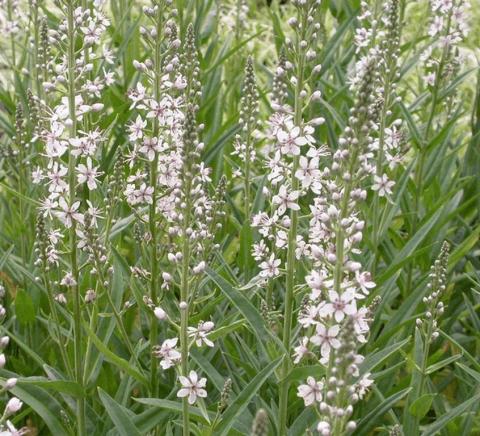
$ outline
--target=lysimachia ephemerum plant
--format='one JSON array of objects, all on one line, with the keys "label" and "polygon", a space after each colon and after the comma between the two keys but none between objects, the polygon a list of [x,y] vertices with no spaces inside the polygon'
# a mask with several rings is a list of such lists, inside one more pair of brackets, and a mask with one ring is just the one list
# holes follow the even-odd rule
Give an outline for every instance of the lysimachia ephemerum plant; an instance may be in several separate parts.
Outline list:
[{"label": "lysimachia ephemerum plant", "polygon": [[[147,286],[149,292],[143,295],[143,305],[150,320],[150,344],[153,358],[151,366],[152,394],[158,396],[158,381],[164,376],[156,371],[159,365],[162,371],[177,370],[180,387],[177,392],[183,403],[183,434],[190,435],[189,407],[207,395],[206,378],[200,377],[190,364],[189,351],[191,347],[215,346],[208,336],[215,326],[211,320],[202,320],[191,326],[189,319],[201,308],[199,296],[201,278],[216,246],[214,240],[222,215],[224,181],[220,183],[213,195],[209,192],[210,171],[200,159],[204,145],[199,138],[203,127],[197,125],[196,116],[201,93],[196,44],[193,26],[188,26],[183,46],[178,38],[174,19],[176,11],[172,10],[169,17],[164,17],[165,2],[143,9],[153,25],[141,28],[144,39],[152,48],[155,60],[135,61],[135,66],[140,73],[138,82],[129,94],[132,106],[138,113],[129,126],[129,150],[125,157],[129,167],[124,194],[136,217],[135,237],[142,255],[139,263],[132,268],[133,278],[139,282],[139,287]],[[165,339],[159,343],[160,332]],[[157,329],[160,321],[163,329]]]},{"label": "lysimachia ephemerum plant", "polygon": [[405,408],[403,434],[420,435],[420,420],[418,416],[411,417],[410,407],[416,402],[422,401],[422,397],[426,392],[427,384],[429,375],[428,366],[428,361],[431,346],[436,339],[440,336],[439,325],[439,319],[443,314],[445,310],[445,305],[441,300],[446,291],[447,285],[447,274],[449,251],[449,244],[444,242],[438,256],[431,267],[428,277],[429,281],[427,285],[428,293],[423,299],[425,310],[424,315],[416,319],[415,346],[421,349],[421,356],[419,361],[416,360],[416,368],[412,375],[412,390],[408,397],[408,403],[409,407]]},{"label": "lysimachia ephemerum plant", "polygon": [[402,129],[402,118],[394,117],[393,110],[398,98],[396,94],[397,82],[399,78],[400,10],[400,2],[396,0],[389,0],[383,3],[375,1],[373,6],[365,2],[361,2],[362,12],[359,18],[361,26],[356,29],[355,42],[357,55],[359,55],[358,66],[367,61],[368,56],[375,55],[378,61],[377,70],[380,74],[379,84],[376,90],[379,107],[378,133],[372,133],[376,136],[370,147],[371,152],[376,156],[375,171],[372,182],[372,188],[377,194],[373,199],[373,220],[371,227],[372,246],[375,253],[372,269],[372,275],[377,268],[378,258],[378,249],[382,239],[380,224],[382,212],[388,204],[395,185],[394,178],[396,167],[402,163],[402,148],[405,142],[405,135]]},{"label": "lysimachia ephemerum plant", "polygon": [[[100,7],[82,8],[76,0],[67,0],[57,2],[64,15],[57,29],[50,29],[48,41],[51,55],[47,62],[41,94],[36,96],[39,124],[37,141],[41,144],[41,151],[35,160],[38,164],[31,175],[31,183],[38,185],[38,193],[41,202],[38,213],[36,246],[38,274],[37,278],[48,298],[52,318],[56,327],[55,334],[65,372],[73,377],[80,387],[85,385],[84,375],[87,370],[88,360],[92,344],[83,347],[82,336],[84,318],[88,314],[91,325],[95,325],[96,310],[86,310],[84,304],[94,300],[96,293],[110,297],[110,276],[113,271],[106,254],[103,239],[99,237],[99,224],[104,214],[96,205],[100,173],[98,162],[104,137],[97,124],[104,106],[100,99],[103,90],[114,82],[113,75],[105,66],[112,63],[110,50],[99,51],[102,36],[109,24]],[[67,355],[67,341],[60,332],[64,317],[58,305],[64,305],[72,312],[74,345],[74,366],[72,367]],[[85,434],[86,425],[85,412],[85,398],[78,398],[76,408],[76,426],[79,434]],[[96,276],[94,288],[87,290],[83,288],[85,283],[94,283],[87,276]],[[125,333],[123,340],[130,340]]]},{"label": "lysimachia ephemerum plant", "polygon": [[[292,333],[295,299],[294,290],[296,283],[296,264],[304,255],[306,244],[304,237],[299,230],[300,199],[311,192],[319,193],[321,173],[318,169],[319,159],[326,154],[324,147],[317,145],[313,136],[315,127],[325,121],[320,117],[309,120],[304,120],[304,113],[309,104],[320,99],[320,92],[313,89],[314,79],[320,68],[315,62],[320,26],[318,22],[319,1],[294,1],[296,15],[288,20],[293,32],[292,39],[288,38],[285,50],[285,59],[282,58],[276,72],[273,107],[274,111],[268,122],[268,140],[270,145],[266,163],[268,184],[265,190],[269,199],[270,207],[252,217],[252,225],[257,228],[262,237],[253,247],[253,255],[259,264],[261,270],[257,278],[264,282],[267,289],[265,299],[267,310],[271,309],[273,285],[274,279],[281,279],[284,284],[282,342],[285,349],[290,350],[292,343]],[[287,430],[289,384],[287,376],[292,366],[291,357],[286,355],[281,370],[283,380],[279,387],[279,413],[278,418],[279,434],[285,435]],[[287,83],[291,88],[294,102],[284,101]]]}]

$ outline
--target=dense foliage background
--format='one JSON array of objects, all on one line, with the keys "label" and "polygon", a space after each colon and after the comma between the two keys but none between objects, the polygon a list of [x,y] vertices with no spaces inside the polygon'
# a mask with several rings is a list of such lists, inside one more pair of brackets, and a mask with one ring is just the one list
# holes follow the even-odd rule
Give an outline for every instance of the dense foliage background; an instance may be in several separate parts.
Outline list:
[{"label": "dense foliage background", "polygon": [[[293,365],[292,356],[303,335],[300,321],[310,291],[305,282],[318,265],[309,258],[296,260],[290,300],[285,264],[264,284],[266,267],[251,252],[263,237],[251,220],[258,212],[276,210],[269,160],[273,146],[269,118],[278,110],[279,98],[295,112],[295,124],[305,126],[315,119],[314,142],[329,151],[319,157],[318,168],[330,168],[358,101],[358,87],[351,85],[359,70],[357,62],[372,49],[387,57],[370,64],[368,74],[390,83],[390,94],[379,84],[366,93],[380,97],[381,123],[367,133],[377,140],[387,128],[396,142],[394,162],[380,162],[376,149],[368,159],[394,182],[381,193],[378,179],[358,177],[358,187],[369,192],[351,213],[366,223],[354,259],[376,282],[360,305],[370,308],[368,341],[354,345],[365,359],[359,366],[361,375],[371,373],[372,385],[353,409],[352,426],[342,421],[329,434],[480,435],[480,270],[478,237],[480,233],[480,116],[478,74],[479,15],[477,2],[468,10],[464,2],[382,1],[323,0],[315,10],[315,35],[308,40],[313,59],[301,47],[301,28],[290,20],[315,2],[265,1],[159,1],[155,11],[148,1],[0,0],[0,264],[2,335],[3,361],[0,375],[3,403],[15,396],[24,403],[20,410],[11,402],[0,421],[5,434],[68,434],[175,435],[187,430],[198,435],[283,435],[318,434],[322,413],[298,396],[297,386],[331,375],[332,361],[319,361],[321,351]],[[185,161],[162,160],[160,148],[132,159],[133,144],[142,142],[141,130],[162,137],[163,122],[134,104],[141,83],[157,102],[166,92],[183,101],[177,117],[165,143],[184,142]],[[92,154],[72,156],[73,142],[53,158],[46,149],[54,118],[63,126],[57,138],[73,138],[99,131]],[[471,31],[444,45],[442,31],[433,32],[438,8],[465,7],[465,16],[445,18],[439,29],[457,19]],[[206,378],[208,396],[191,405],[177,396],[180,375],[192,370]],[[52,191],[46,175],[54,165],[65,166],[65,187],[54,202],[67,193],[65,207],[55,204],[52,218],[42,202]],[[178,194],[179,202],[163,203],[176,189],[165,182],[149,193],[141,181],[156,187],[157,171],[165,175],[178,163],[182,189],[198,182],[199,191]],[[299,199],[298,231],[307,232],[314,200],[324,194],[309,191]],[[161,367],[158,347],[177,336],[179,356],[169,368]],[[182,201],[193,218],[188,226],[198,230],[197,240],[179,230],[186,218],[169,215]],[[432,285],[445,309],[433,313],[439,329],[428,328]],[[186,84],[163,88],[165,69],[178,52],[172,71]],[[393,31],[383,21],[392,3],[398,8]],[[93,164],[98,177],[78,179],[80,158],[85,171]],[[290,75],[303,78],[307,96],[303,101]],[[185,349],[187,329],[200,345]],[[90,206],[98,209],[96,226],[86,211]],[[285,340],[287,311],[294,320]],[[450,247],[448,259],[440,250],[445,240]],[[247,144],[247,166],[238,142]],[[75,218],[75,199],[85,216]],[[108,23],[94,15],[102,7]],[[279,246],[278,228],[270,241]],[[135,132],[137,119],[148,122]],[[82,96],[82,102],[71,105],[74,96]],[[283,64],[288,77],[278,73]]]}]

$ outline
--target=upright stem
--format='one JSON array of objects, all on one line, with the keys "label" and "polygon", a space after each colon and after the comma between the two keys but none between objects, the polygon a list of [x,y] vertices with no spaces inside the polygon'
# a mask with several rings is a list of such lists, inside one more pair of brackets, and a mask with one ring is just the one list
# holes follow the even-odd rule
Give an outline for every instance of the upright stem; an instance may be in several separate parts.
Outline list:
[{"label": "upright stem", "polygon": [[[390,103],[390,94],[391,88],[389,79],[385,85],[385,95],[384,102],[380,116],[379,148],[376,169],[376,174],[378,177],[382,177],[384,166],[385,129],[386,127],[387,114]],[[379,229],[380,223],[380,212],[379,208],[380,204],[380,197],[375,194],[373,202],[373,228],[372,233],[374,256],[372,269],[372,273],[375,274],[378,261],[378,248],[380,241]]]},{"label": "upright stem", "polygon": [[[180,301],[187,304],[186,308],[181,309],[181,322],[180,331],[181,353],[181,372],[183,376],[188,377],[188,328],[190,284],[189,279],[190,251],[190,242],[186,232],[190,225],[191,208],[192,208],[190,195],[191,185],[191,177],[186,177],[185,184],[185,200],[186,206],[184,212],[184,216],[182,230],[183,245],[182,250],[182,264],[180,290]],[[190,432],[189,427],[189,410],[188,397],[182,398],[183,420],[183,436],[189,436]]]},{"label": "upright stem", "polygon": [[[157,201],[158,153],[156,152],[150,167],[150,185],[154,188],[152,202],[149,212],[149,225],[151,237],[151,271],[150,294],[153,304],[157,304],[158,272],[157,231],[156,215]],[[156,21],[157,29],[157,36],[155,44],[155,67],[154,90],[155,99],[158,103],[160,99],[161,73],[161,37],[163,21],[162,22],[163,10],[159,7]],[[158,383],[157,370],[158,360],[152,353],[151,360],[151,392],[154,397],[158,395]],[[150,345],[153,346],[157,344],[158,328],[158,321],[153,313],[149,315],[151,320],[150,327]],[[154,137],[158,137],[159,131],[158,119],[154,117]]]},{"label": "upright stem", "polygon": [[33,69],[35,76],[35,84],[37,92],[37,96],[40,98],[42,95],[42,88],[40,76],[39,54],[40,36],[40,24],[38,18],[38,5],[36,2],[33,6],[33,16],[34,44],[33,51],[34,49],[33,58],[33,63],[34,61]]},{"label": "upright stem", "polygon": [[[286,379],[291,368],[290,353],[294,299],[295,266],[296,260],[295,254],[296,248],[298,217],[297,210],[290,210],[290,226],[288,235],[285,296],[284,305],[284,314],[283,337],[282,341],[286,354],[283,361],[281,371],[283,381],[279,385],[279,432],[280,436],[286,436],[287,432],[287,425],[288,393],[290,384]],[[294,119],[295,125],[301,128],[302,118],[302,101],[300,95],[303,87],[305,56],[301,51],[297,40],[297,51],[298,55],[297,72],[297,81],[295,89],[295,99],[294,106],[295,114]],[[298,168],[299,162],[299,156],[294,156],[293,165],[291,175],[291,187],[292,191],[298,190],[299,182],[295,174]],[[305,22],[302,28],[305,29]]]},{"label": "upright stem", "polygon": [[[74,300],[74,354],[76,381],[83,389],[83,368],[81,314],[81,303],[79,291],[79,274],[77,258],[77,246],[76,227],[75,220],[72,220],[72,225],[70,229],[70,253],[72,273],[75,283],[72,289]],[[70,132],[70,137],[74,138],[76,134],[75,84],[75,38],[74,15],[74,2],[71,0],[68,2],[67,13],[68,51],[67,55],[68,69],[68,98],[71,123]],[[75,175],[76,159],[69,149],[69,160],[68,164],[69,172],[69,201],[70,207],[74,202],[76,194],[75,189]],[[82,436],[86,434],[85,418],[85,397],[78,397],[76,410],[77,420],[77,431],[78,435]]]},{"label": "upright stem", "polygon": [[246,142],[245,161],[245,165],[244,172],[245,176],[244,181],[244,216],[245,222],[249,221],[250,213],[250,132],[247,132]]},{"label": "upright stem", "polygon": [[[432,94],[432,104],[423,139],[423,144],[419,144],[420,148],[415,175],[415,181],[414,210],[411,235],[413,237],[417,230],[419,219],[420,201],[423,189],[423,176],[426,157],[426,148],[435,115],[435,111],[438,101],[438,94],[445,64],[448,54],[449,48],[448,46],[444,46],[436,73]],[[413,276],[413,263],[410,261],[407,274],[407,292],[411,292]],[[450,31],[451,13],[449,14],[446,30],[446,34],[448,35]]]},{"label": "upright stem", "polygon": [[[11,56],[14,74],[15,74],[16,66],[16,59],[15,42],[14,33],[10,33],[11,52]],[[12,0],[7,1],[7,12],[8,20],[11,22],[13,19]]]}]

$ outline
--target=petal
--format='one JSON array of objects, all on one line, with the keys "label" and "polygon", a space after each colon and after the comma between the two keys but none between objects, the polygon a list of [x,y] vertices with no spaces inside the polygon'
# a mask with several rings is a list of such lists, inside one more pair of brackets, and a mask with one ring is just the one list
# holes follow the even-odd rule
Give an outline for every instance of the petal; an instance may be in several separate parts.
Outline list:
[{"label": "petal", "polygon": [[337,336],[337,335],[339,331],[339,327],[338,325],[334,325],[328,329],[328,336],[332,337]]},{"label": "petal", "polygon": [[196,383],[198,379],[197,373],[196,372],[192,370],[193,371],[190,371],[189,375],[190,381],[191,379],[192,384],[196,384]]},{"label": "petal", "polygon": [[197,395],[196,394],[194,391],[191,391],[189,396],[188,397],[188,402],[191,406],[192,405],[195,403]]},{"label": "petal", "polygon": [[177,393],[177,397],[183,398],[184,397],[188,396],[190,393],[190,389],[185,388],[181,388]]},{"label": "petal", "polygon": [[187,387],[191,386],[190,380],[187,377],[183,376],[179,376],[179,380],[182,385],[183,386],[187,386]]}]

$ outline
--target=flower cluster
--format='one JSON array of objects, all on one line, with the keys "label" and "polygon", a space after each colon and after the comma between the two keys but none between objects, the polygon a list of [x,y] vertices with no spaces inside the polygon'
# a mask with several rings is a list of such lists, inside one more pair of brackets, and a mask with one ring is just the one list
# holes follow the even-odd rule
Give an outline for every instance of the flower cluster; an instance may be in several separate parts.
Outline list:
[{"label": "flower cluster", "polygon": [[444,304],[440,301],[446,289],[448,256],[449,252],[449,244],[444,242],[439,255],[432,266],[429,276],[430,280],[427,286],[430,294],[423,298],[423,302],[426,306],[426,310],[424,319],[417,317],[416,324],[425,337],[425,341],[428,342],[435,340],[439,336],[438,325],[438,319],[444,312]]},{"label": "flower cluster", "polygon": [[[375,285],[368,271],[364,271],[357,258],[365,224],[359,212],[361,203],[366,200],[367,194],[362,182],[374,171],[373,161],[374,156],[370,149],[373,138],[370,133],[377,131],[378,109],[375,90],[379,79],[375,67],[375,58],[369,58],[358,84],[356,102],[351,111],[348,124],[338,142],[339,147],[333,154],[331,163],[323,171],[322,188],[310,206],[311,214],[308,238],[308,249],[305,254],[312,264],[312,269],[305,279],[310,292],[301,310],[298,321],[304,329],[305,334],[296,348],[294,356],[296,362],[319,355],[319,361],[328,368],[326,382],[310,381],[299,390],[299,395],[307,399],[306,403],[312,404],[312,390],[315,394],[315,403],[321,403],[320,412],[325,418],[319,425],[319,433],[327,435],[331,434],[333,425],[351,431],[355,423],[348,422],[347,417],[352,414],[338,398],[345,398],[337,389],[355,392],[371,383],[368,378],[360,379],[357,366],[363,359],[356,351],[365,340],[369,330],[370,311],[360,305]],[[343,368],[342,382],[337,384],[340,369]]]},{"label": "flower cluster", "polygon": [[377,85],[374,90],[379,108],[378,132],[370,132],[374,138],[369,145],[370,151],[376,156],[376,169],[373,174],[372,190],[376,192],[379,197],[390,197],[395,183],[387,173],[385,163],[392,172],[401,161],[402,147],[405,141],[404,133],[401,129],[402,119],[392,119],[392,106],[397,102],[396,91],[396,83],[399,78],[399,47],[400,41],[399,0],[390,0],[384,3],[383,9],[376,14],[371,11],[367,2],[362,2],[362,14],[358,17],[362,25],[356,31],[356,50],[360,57],[355,67],[357,74],[350,79],[354,90],[361,78],[364,70],[372,58],[376,59],[376,70],[379,74]]},{"label": "flower cluster", "polygon": [[[183,44],[178,37],[174,18],[177,12],[173,10],[165,22],[164,11],[157,5],[143,10],[153,25],[141,27],[141,33],[156,55],[154,60],[134,61],[134,66],[141,74],[135,87],[129,91],[130,109],[138,112],[128,127],[129,150],[124,160],[129,168],[123,195],[137,217],[135,234],[137,240],[150,254],[141,259],[132,271],[135,276],[149,280],[150,294],[144,296],[144,302],[153,315],[150,339],[154,356],[159,359],[162,370],[178,367],[182,387],[177,394],[193,405],[197,398],[206,396],[205,385],[207,379],[198,379],[194,371],[188,372],[188,351],[192,345],[214,347],[209,335],[215,326],[212,321],[200,321],[197,327],[189,326],[188,318],[195,310],[194,295],[211,255],[212,250],[216,248],[215,232],[220,224],[225,183],[223,178],[214,194],[210,194],[211,172],[200,159],[205,145],[199,139],[204,126],[198,126],[196,120],[200,93],[199,66],[193,25],[188,26]],[[180,313],[180,336],[166,338],[161,345],[156,345],[156,322],[165,320],[176,326],[174,314],[176,308]],[[164,299],[165,292],[179,288],[179,300],[175,308],[169,299]],[[161,262],[163,271],[156,271]],[[164,249],[158,250],[159,242]]]},{"label": "flower cluster", "polygon": [[422,54],[422,60],[424,60],[426,71],[425,80],[431,89],[448,82],[454,75],[458,68],[459,63],[462,61],[461,56],[455,48],[468,34],[469,30],[468,20],[470,4],[467,0],[436,0],[431,2],[431,21],[428,33],[432,38],[433,42],[425,50]]},{"label": "flower cluster", "polygon": [[[306,92],[307,81],[303,77],[305,68],[316,59],[315,47],[318,40],[319,25],[315,20],[319,2],[308,2],[295,2],[298,16],[290,18],[289,23],[296,35],[296,42],[289,40],[285,53],[280,56],[280,60],[274,76],[274,88],[271,96],[274,112],[267,121],[268,131],[267,136],[266,165],[268,185],[263,191],[270,200],[270,211],[261,211],[252,217],[252,226],[256,228],[262,237],[253,247],[253,256],[259,263],[261,270],[258,277],[265,280],[279,277],[282,267],[282,257],[289,249],[289,234],[292,228],[290,214],[299,211],[301,199],[311,193],[319,194],[322,189],[324,171],[319,170],[320,159],[328,154],[325,146],[317,144],[314,135],[315,127],[323,123],[324,119],[320,117],[305,121],[302,117],[301,105],[314,103],[320,99],[321,95],[320,91]],[[303,235],[298,233],[295,225],[295,244],[296,258],[300,259],[308,248]],[[296,108],[292,108],[286,101],[288,86],[293,86],[297,100]],[[293,63],[287,60],[289,56],[293,58],[300,56],[303,60],[300,71]],[[318,73],[320,69],[319,65],[312,67],[312,74]]]},{"label": "flower cluster", "polygon": [[[91,228],[96,228],[101,217],[100,211],[94,205],[93,195],[99,186],[99,179],[102,175],[97,162],[101,146],[105,139],[103,134],[97,126],[99,120],[98,114],[105,106],[99,101],[102,90],[113,83],[113,72],[95,70],[101,63],[113,64],[111,53],[104,48],[102,56],[97,54],[97,49],[101,42],[101,37],[109,24],[101,10],[96,8],[83,10],[79,7],[73,11],[74,25],[69,25],[67,17],[59,26],[58,31],[50,31],[50,40],[56,43],[58,51],[57,55],[49,60],[48,69],[51,73],[42,86],[46,92],[60,98],[59,102],[50,109],[44,101],[35,100],[39,105],[42,129],[38,139],[44,146],[36,168],[32,173],[32,182],[45,188],[46,196],[41,202],[37,231],[37,251],[40,255],[36,263],[48,272],[51,267],[60,265],[60,254],[66,241],[66,233],[71,229],[75,229],[75,236],[78,241],[76,248],[87,248],[86,236]],[[59,284],[68,288],[76,285],[76,279],[68,270]],[[77,39],[82,39],[83,44],[77,55],[70,53],[69,49]],[[81,190],[89,193],[86,200],[80,200],[78,193]],[[62,293],[56,299],[61,302],[66,301]],[[82,124],[90,126],[88,130],[82,130]],[[65,40],[72,40],[69,46],[65,46]],[[103,259],[104,254],[97,253]]]}]

